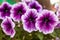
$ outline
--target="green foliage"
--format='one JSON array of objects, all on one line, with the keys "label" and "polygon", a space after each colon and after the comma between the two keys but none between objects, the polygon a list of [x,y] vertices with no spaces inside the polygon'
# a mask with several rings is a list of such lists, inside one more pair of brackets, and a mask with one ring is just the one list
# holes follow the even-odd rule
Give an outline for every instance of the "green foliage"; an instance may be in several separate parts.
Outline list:
[{"label": "green foliage", "polygon": [[0,4],[3,4],[1,3],[5,0],[0,0]]},{"label": "green foliage", "polygon": [[0,40],[11,40],[11,38],[3,33],[2,29],[0,27]]},{"label": "green foliage", "polygon": [[6,0],[7,2],[11,4],[15,4],[16,2],[16,0]]},{"label": "green foliage", "polygon": [[55,30],[54,33],[55,31],[55,36],[60,38],[60,27],[59,29],[55,29]]},{"label": "green foliage", "polygon": [[37,37],[41,40],[43,40],[44,36],[42,33],[38,32],[37,34],[36,32]]},{"label": "green foliage", "polygon": [[53,33],[45,35],[46,34],[41,33],[38,31],[30,33],[29,33],[24,30],[23,31],[23,26],[20,27],[20,28],[17,26],[15,27],[16,33],[14,37],[15,38],[10,38],[10,36],[5,35],[5,34],[2,30],[0,26],[0,40],[50,40],[54,39],[55,40],[57,36],[58,37],[60,38],[60,29],[55,29]]},{"label": "green foliage", "polygon": [[5,35],[1,28],[0,29],[0,40],[50,40],[54,39],[55,40],[56,37],[59,37],[60,39],[60,29],[55,29],[55,31],[53,33],[45,35],[44,34],[37,31],[38,32],[35,32],[29,33],[24,30],[23,29],[22,27],[20,28],[16,26],[15,28],[16,32],[15,36],[13,37],[15,38],[10,38],[10,36]]},{"label": "green foliage", "polygon": [[16,0],[0,0],[0,4],[3,4],[1,3],[5,1],[13,5],[14,4],[16,3]]}]

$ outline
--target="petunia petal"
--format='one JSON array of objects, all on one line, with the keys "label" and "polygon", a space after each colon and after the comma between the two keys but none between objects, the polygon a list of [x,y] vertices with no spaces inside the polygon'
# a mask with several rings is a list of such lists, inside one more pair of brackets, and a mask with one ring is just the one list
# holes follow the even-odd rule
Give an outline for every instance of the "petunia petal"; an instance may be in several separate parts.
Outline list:
[{"label": "petunia petal", "polygon": [[[15,24],[10,17],[6,17],[2,22],[1,25],[2,29],[5,34],[10,36],[13,37],[15,34],[15,29],[14,31]],[[12,35],[13,36],[11,36],[11,35]]]},{"label": "petunia petal", "polygon": [[37,29],[41,32],[45,33],[43,34],[48,34],[53,32],[55,27],[58,23],[58,17],[53,13],[55,12],[51,11],[45,9],[40,13],[42,14],[38,15],[38,18],[36,20],[36,24],[35,24]]},{"label": "petunia petal", "polygon": [[30,33],[33,31],[37,31],[35,25],[36,20],[37,16],[37,11],[33,9],[29,9],[25,14],[25,15],[22,16],[22,21],[24,30]]},{"label": "petunia petal", "polygon": [[11,13],[11,16],[14,21],[20,21],[21,20],[21,16],[25,14],[25,13],[28,8],[29,7],[25,6],[27,5],[22,2],[20,2],[14,5],[13,6],[12,10],[11,11],[12,15]]},{"label": "petunia petal", "polygon": [[28,6],[30,9],[36,9],[38,11],[36,12],[41,12],[42,10],[42,5],[40,4],[36,1],[33,1],[29,3]]},{"label": "petunia petal", "polygon": [[5,19],[7,17],[5,16],[10,17],[11,12],[11,8],[12,6],[7,2],[3,2],[1,6],[0,7],[0,15],[1,19]]}]

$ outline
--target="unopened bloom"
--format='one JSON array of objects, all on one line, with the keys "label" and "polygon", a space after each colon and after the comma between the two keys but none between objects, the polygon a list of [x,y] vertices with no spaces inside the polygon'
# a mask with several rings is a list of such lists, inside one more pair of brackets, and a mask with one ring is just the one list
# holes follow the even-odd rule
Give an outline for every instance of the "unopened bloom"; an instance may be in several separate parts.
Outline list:
[{"label": "unopened bloom", "polygon": [[0,7],[0,17],[1,19],[5,19],[7,17],[5,16],[10,17],[11,11],[11,7],[12,7],[9,3],[5,2],[4,1]]},{"label": "unopened bloom", "polygon": [[28,6],[30,9],[36,9],[38,11],[36,12],[41,12],[42,10],[42,5],[40,4],[36,1],[33,1],[29,3]]},{"label": "unopened bloom", "polygon": [[4,19],[1,24],[2,29],[5,34],[11,36],[9,37],[13,38],[15,34],[15,29],[14,31],[15,24],[12,20],[12,19],[8,17]]},{"label": "unopened bloom", "polygon": [[45,10],[43,10],[39,16],[38,14],[38,18],[36,20],[36,27],[39,31],[45,33],[43,34],[48,34],[53,32],[55,27],[56,26],[58,22],[58,18],[53,11]]},{"label": "unopened bloom", "polygon": [[22,16],[23,15],[24,15],[28,7],[26,6],[27,5],[22,2],[20,2],[14,5],[13,6],[11,12],[12,12],[11,16],[14,21],[20,21]]},{"label": "unopened bloom", "polygon": [[25,14],[25,15],[22,16],[22,21],[24,30],[30,33],[33,31],[36,31],[36,27],[35,26],[37,15],[37,11],[33,9],[29,9]]}]

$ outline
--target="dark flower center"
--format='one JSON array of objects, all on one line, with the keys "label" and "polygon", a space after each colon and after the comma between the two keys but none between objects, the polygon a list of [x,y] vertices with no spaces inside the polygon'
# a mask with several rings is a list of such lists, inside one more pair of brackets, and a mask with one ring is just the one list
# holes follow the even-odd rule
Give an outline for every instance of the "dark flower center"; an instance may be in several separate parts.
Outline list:
[{"label": "dark flower center", "polygon": [[8,12],[8,9],[6,8],[4,8],[4,12]]},{"label": "dark flower center", "polygon": [[19,12],[17,13],[22,14],[22,9],[17,11]]},{"label": "dark flower center", "polygon": [[33,6],[31,7],[32,9],[36,9],[35,5],[31,5]]},{"label": "dark flower center", "polygon": [[30,17],[29,21],[34,22],[35,19],[32,17]]},{"label": "dark flower center", "polygon": [[12,28],[10,23],[7,23],[7,28],[10,29]]},{"label": "dark flower center", "polygon": [[8,12],[8,10],[4,11],[7,12]]},{"label": "dark flower center", "polygon": [[47,23],[48,21],[49,23],[49,18],[44,18],[43,21]]}]

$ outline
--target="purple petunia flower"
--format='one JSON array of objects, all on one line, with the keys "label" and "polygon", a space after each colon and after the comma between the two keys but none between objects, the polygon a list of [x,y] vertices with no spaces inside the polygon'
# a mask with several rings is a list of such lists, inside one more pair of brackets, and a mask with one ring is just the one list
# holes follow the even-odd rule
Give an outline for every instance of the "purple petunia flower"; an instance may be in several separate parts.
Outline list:
[{"label": "purple petunia flower", "polygon": [[59,36],[58,38],[57,36],[55,40],[60,40]]},{"label": "purple petunia flower", "polygon": [[58,4],[56,4],[57,8],[56,6],[56,10],[57,12],[56,13],[58,17],[58,21],[59,20],[57,25],[56,28],[60,28],[60,10]]},{"label": "purple petunia flower", "polygon": [[22,0],[20,1],[25,2],[35,1],[37,0]]},{"label": "purple petunia flower", "polygon": [[38,11],[36,12],[41,12],[42,11],[42,7],[37,1],[33,1],[28,4],[28,5],[30,9],[36,9]]},{"label": "purple petunia flower", "polygon": [[58,20],[59,20],[57,25],[56,28],[60,28],[60,10],[57,11]]},{"label": "purple petunia flower", "polygon": [[58,21],[58,23],[55,28],[58,29],[56,28],[60,28],[60,21]]},{"label": "purple petunia flower", "polygon": [[12,7],[9,3],[5,2],[4,1],[0,7],[0,15],[1,19],[5,19],[7,17],[5,16],[10,17],[11,11],[11,7]]},{"label": "purple petunia flower", "polygon": [[23,16],[28,8],[27,5],[22,2],[18,2],[20,3],[15,4],[12,9],[11,12],[12,12],[11,16],[14,21],[20,21],[22,16],[22,14]]},{"label": "purple petunia flower", "polygon": [[13,21],[12,22],[11,18],[8,17],[4,19],[1,24],[2,29],[5,34],[11,36],[9,37],[13,38],[15,34],[15,30],[14,29],[15,25]]},{"label": "purple petunia flower", "polygon": [[57,13],[58,19],[60,19],[60,8],[59,8],[56,13]]},{"label": "purple petunia flower", "polygon": [[24,30],[30,33],[33,31],[37,31],[35,25],[36,20],[37,16],[37,11],[33,9],[29,9],[25,14],[25,15],[22,16],[22,21]]},{"label": "purple petunia flower", "polygon": [[58,18],[53,11],[45,10],[43,10],[39,16],[38,14],[38,18],[36,20],[36,27],[39,31],[44,33],[45,34],[51,33],[55,30],[54,29],[58,22]]},{"label": "purple petunia flower", "polygon": [[37,0],[21,0],[21,1],[26,3],[28,5],[30,2],[35,1]]},{"label": "purple petunia flower", "polygon": [[56,3],[55,5],[56,11],[56,15],[58,16],[58,20],[59,20],[57,25],[56,28],[60,28],[60,13],[59,4]]}]

